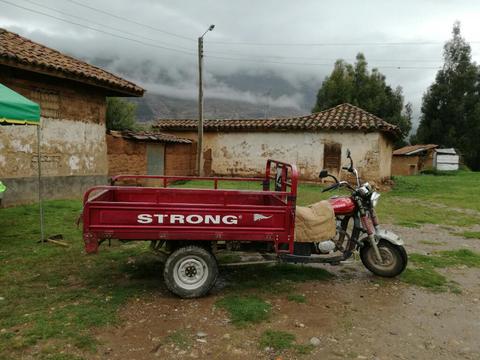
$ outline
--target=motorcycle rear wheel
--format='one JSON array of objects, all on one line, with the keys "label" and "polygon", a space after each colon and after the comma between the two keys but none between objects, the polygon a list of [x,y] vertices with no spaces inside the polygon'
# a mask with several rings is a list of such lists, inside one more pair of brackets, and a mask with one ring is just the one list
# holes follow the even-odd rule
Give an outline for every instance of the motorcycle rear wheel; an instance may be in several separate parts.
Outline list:
[{"label": "motorcycle rear wheel", "polygon": [[384,240],[380,240],[378,244],[378,248],[383,260],[382,264],[379,263],[376,256],[373,247],[367,242],[360,250],[360,257],[365,267],[374,274],[383,277],[394,277],[402,273],[406,268],[408,260],[407,254],[403,246],[396,245]]}]

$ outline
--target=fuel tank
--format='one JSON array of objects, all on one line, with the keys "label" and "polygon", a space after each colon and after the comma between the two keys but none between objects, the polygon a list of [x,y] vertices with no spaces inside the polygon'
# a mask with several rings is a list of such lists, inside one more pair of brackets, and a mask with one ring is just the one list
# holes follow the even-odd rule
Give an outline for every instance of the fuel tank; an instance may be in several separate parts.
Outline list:
[{"label": "fuel tank", "polygon": [[329,202],[332,206],[334,210],[335,215],[346,215],[351,214],[354,212],[355,208],[355,204],[351,197],[347,196],[341,196],[339,197],[333,197],[327,200],[329,201]]}]

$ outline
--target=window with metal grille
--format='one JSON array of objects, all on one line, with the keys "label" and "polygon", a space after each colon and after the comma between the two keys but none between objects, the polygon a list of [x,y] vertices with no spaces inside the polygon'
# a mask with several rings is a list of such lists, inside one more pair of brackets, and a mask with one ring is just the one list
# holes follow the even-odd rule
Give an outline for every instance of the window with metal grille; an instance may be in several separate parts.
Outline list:
[{"label": "window with metal grille", "polygon": [[324,144],[324,153],[323,166],[325,169],[332,170],[337,172],[340,170],[341,162],[341,144],[335,143],[330,143],[328,144]]}]

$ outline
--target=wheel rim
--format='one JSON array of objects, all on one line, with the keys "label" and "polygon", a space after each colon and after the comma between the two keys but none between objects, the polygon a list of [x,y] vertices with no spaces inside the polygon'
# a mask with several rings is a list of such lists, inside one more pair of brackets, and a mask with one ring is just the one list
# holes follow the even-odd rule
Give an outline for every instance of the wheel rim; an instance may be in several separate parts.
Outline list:
[{"label": "wheel rim", "polygon": [[203,258],[196,256],[189,256],[179,260],[175,265],[173,273],[174,280],[177,285],[187,290],[193,290],[197,289],[203,285],[206,281],[209,273],[207,264]]},{"label": "wheel rim", "polygon": [[383,263],[379,263],[374,250],[371,246],[367,254],[368,260],[370,263],[378,269],[384,271],[390,271],[394,269],[396,265],[397,261],[396,255],[389,247],[379,246],[378,248],[383,261]]}]

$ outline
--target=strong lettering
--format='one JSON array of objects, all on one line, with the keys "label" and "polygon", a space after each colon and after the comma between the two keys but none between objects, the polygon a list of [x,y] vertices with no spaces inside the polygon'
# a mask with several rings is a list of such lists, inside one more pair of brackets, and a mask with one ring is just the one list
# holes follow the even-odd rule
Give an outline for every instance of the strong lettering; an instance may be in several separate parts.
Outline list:
[{"label": "strong lettering", "polygon": [[193,214],[188,215],[178,214],[138,214],[137,217],[137,223],[142,224],[161,224],[172,225],[183,224],[198,225],[202,224],[211,225],[218,225],[222,224],[227,225],[234,225],[238,224],[238,216],[234,215],[213,215],[209,214],[205,215]]}]

